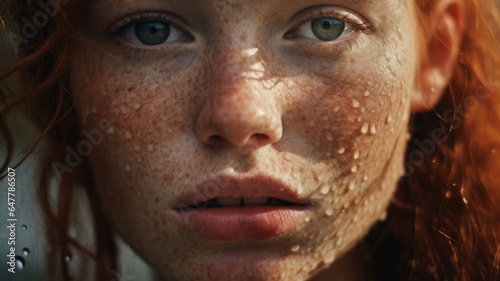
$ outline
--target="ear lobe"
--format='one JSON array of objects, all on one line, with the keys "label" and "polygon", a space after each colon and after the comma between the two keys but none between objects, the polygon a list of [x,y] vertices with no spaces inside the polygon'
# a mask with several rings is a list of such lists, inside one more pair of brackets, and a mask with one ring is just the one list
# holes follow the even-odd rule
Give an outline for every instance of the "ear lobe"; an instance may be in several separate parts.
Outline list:
[{"label": "ear lobe", "polygon": [[437,2],[436,6],[430,14],[430,23],[426,35],[426,46],[423,51],[423,60],[420,66],[420,70],[417,74],[417,81],[419,84],[418,94],[413,97],[412,104],[414,111],[422,111],[431,109],[438,103],[449,82],[453,75],[460,51],[464,29],[464,23],[465,19],[464,14],[463,5],[460,0],[442,0]]}]

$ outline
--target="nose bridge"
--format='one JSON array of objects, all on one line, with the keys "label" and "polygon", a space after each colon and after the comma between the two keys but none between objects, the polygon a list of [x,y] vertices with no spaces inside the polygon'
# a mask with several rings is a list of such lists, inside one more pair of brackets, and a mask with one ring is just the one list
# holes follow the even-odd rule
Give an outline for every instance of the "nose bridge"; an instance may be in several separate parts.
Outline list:
[{"label": "nose bridge", "polygon": [[210,86],[205,89],[208,99],[199,117],[197,128],[198,137],[204,142],[213,145],[223,139],[235,146],[259,146],[277,141],[281,136],[281,119],[274,105],[273,98],[270,92],[264,89],[261,81],[264,76],[265,69],[257,47],[229,43],[216,52],[216,58],[211,64],[212,72]]}]

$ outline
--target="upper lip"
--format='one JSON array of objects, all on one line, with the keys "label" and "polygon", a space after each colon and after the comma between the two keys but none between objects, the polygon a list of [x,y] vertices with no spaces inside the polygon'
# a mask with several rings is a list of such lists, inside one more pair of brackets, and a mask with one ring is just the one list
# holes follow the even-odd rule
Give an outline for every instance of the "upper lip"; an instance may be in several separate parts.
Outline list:
[{"label": "upper lip", "polygon": [[309,199],[303,198],[301,192],[302,188],[293,188],[279,180],[268,176],[260,175],[256,176],[242,178],[231,176],[220,176],[209,179],[197,185],[192,189],[187,191],[180,196],[176,209],[180,209],[199,204],[206,201],[218,198],[275,198],[295,204],[300,205],[307,205],[311,203]]}]

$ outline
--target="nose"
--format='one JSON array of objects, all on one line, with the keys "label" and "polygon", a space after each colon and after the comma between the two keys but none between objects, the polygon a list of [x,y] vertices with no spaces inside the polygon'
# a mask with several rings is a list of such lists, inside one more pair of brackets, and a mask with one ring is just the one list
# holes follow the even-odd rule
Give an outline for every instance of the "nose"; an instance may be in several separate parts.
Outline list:
[{"label": "nose", "polygon": [[200,141],[213,147],[233,146],[243,151],[253,150],[279,141],[282,136],[282,127],[281,114],[276,106],[272,91],[263,87],[261,80],[265,70],[261,62],[257,62],[255,58],[248,55],[248,52],[238,52],[224,55],[215,65],[211,81],[207,81],[205,90],[208,97],[199,115],[196,127],[196,134]]}]

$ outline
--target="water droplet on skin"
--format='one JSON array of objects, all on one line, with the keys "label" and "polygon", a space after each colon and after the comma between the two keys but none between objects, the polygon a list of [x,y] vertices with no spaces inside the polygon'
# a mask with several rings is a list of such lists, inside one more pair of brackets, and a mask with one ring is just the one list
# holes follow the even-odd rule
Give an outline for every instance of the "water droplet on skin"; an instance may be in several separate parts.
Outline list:
[{"label": "water droplet on skin", "polygon": [[153,145],[148,145],[147,149],[148,151],[152,151],[153,149]]},{"label": "water droplet on skin", "polygon": [[304,189],[303,188],[301,185],[299,185],[297,190],[297,194],[299,195],[303,194]]},{"label": "water droplet on skin", "polygon": [[299,251],[300,247],[299,245],[296,245],[290,248],[290,250],[291,252],[295,252]]},{"label": "water droplet on skin", "polygon": [[307,223],[311,221],[311,218],[310,217],[306,217],[305,220],[306,224]]},{"label": "water droplet on skin", "polygon": [[342,238],[341,238],[337,239],[337,241],[335,243],[336,246],[341,246],[342,242],[343,242]]},{"label": "water droplet on skin", "polygon": [[134,108],[136,111],[140,109],[141,107],[141,105],[137,103],[134,105]]},{"label": "water droplet on skin", "polygon": [[15,259],[16,266],[16,270],[21,271],[24,269],[25,269],[26,265],[25,259],[21,256],[16,256]]},{"label": "water droplet on skin", "polygon": [[352,174],[353,173],[356,173],[358,169],[357,166],[358,165],[353,165],[355,166],[352,166],[350,170]]},{"label": "water droplet on skin", "polygon": [[330,186],[327,184],[323,184],[320,188],[319,192],[321,195],[325,195],[329,193],[330,189]]},{"label": "water droplet on skin", "polygon": [[400,40],[402,40],[403,36],[402,30],[399,28],[397,30],[397,35]]},{"label": "water droplet on skin", "polygon": [[135,145],[134,147],[134,151],[137,152],[141,151],[140,150],[140,149],[139,145]]},{"label": "water droplet on skin", "polygon": [[327,209],[325,212],[326,216],[332,216],[333,214],[333,210],[331,209]]},{"label": "water droplet on skin", "polygon": [[309,124],[310,127],[314,128],[316,124],[314,121],[311,121]]},{"label": "water droplet on skin", "polygon": [[125,167],[125,171],[128,172],[132,171],[131,170],[131,166],[130,165],[126,165]]},{"label": "water droplet on skin", "polygon": [[355,160],[359,159],[360,155],[359,149],[358,151],[357,149],[354,153],[353,157]]},{"label": "water droplet on skin", "polygon": [[338,154],[340,154],[340,155],[345,153],[346,149],[346,148],[343,147],[338,149]]},{"label": "water droplet on skin", "polygon": [[27,257],[28,256],[30,252],[29,248],[26,248],[26,247],[22,249],[22,254]]},{"label": "water droplet on skin", "polygon": [[368,175],[364,175],[362,179],[364,182],[368,181],[368,177],[369,179]]},{"label": "water droplet on skin", "polygon": [[377,129],[375,124],[372,124],[370,129],[370,133],[373,135],[377,133]]},{"label": "water droplet on skin", "polygon": [[27,230],[28,226],[27,228],[27,225],[22,225],[21,229],[22,227],[22,230]]},{"label": "water droplet on skin", "polygon": [[369,129],[369,125],[368,123],[364,123],[361,128],[361,130],[360,130],[362,134],[367,134]]},{"label": "water droplet on skin", "polygon": [[386,124],[390,124],[392,121],[392,116],[389,114],[386,119],[385,122]]},{"label": "water droplet on skin", "polygon": [[125,134],[125,138],[127,139],[131,139],[132,137],[132,136],[131,132],[127,131]]},{"label": "water droplet on skin", "polygon": [[335,256],[336,256],[335,252],[331,251],[333,252],[328,253],[324,256],[323,260],[325,264],[329,264],[333,263],[334,259],[335,261]]},{"label": "water droplet on skin", "polygon": [[370,92],[368,91],[367,90],[364,94],[365,98],[366,97],[370,96]]},{"label": "water droplet on skin", "polygon": [[326,138],[328,140],[326,141],[332,142],[333,140],[333,136],[331,134],[327,134]]},{"label": "water droplet on skin", "polygon": [[167,131],[167,133],[172,134],[173,133],[173,129],[172,128],[168,128]]},{"label": "water droplet on skin", "polygon": [[107,128],[106,131],[107,134],[113,134],[114,132],[114,127],[110,126],[112,127]]},{"label": "water droplet on skin", "polygon": [[348,186],[348,190],[350,191],[354,190],[356,185],[354,181],[351,181]]},{"label": "water droplet on skin", "polygon": [[355,108],[359,108],[360,106],[360,102],[358,100],[354,99],[352,101],[352,107]]},{"label": "water droplet on skin", "polygon": [[451,199],[452,193],[451,191],[447,191],[445,195],[445,197],[449,199],[450,197]]},{"label": "water droplet on skin", "polygon": [[360,219],[359,218],[356,214],[354,217],[353,215],[352,222],[356,222]]},{"label": "water droplet on skin", "polygon": [[92,114],[96,114],[97,112],[97,108],[94,106],[91,107],[91,112]]},{"label": "water droplet on skin", "polygon": [[64,256],[64,261],[68,263],[69,262],[73,259],[72,258],[71,254],[68,254]]}]

